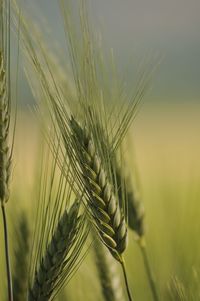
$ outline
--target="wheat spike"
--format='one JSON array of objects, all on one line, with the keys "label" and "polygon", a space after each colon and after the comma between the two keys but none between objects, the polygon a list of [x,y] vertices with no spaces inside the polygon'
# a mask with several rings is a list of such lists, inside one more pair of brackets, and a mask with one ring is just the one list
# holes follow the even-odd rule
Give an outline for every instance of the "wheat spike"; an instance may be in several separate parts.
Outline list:
[{"label": "wheat spike", "polygon": [[71,120],[71,127],[75,144],[73,145],[77,145],[76,150],[78,161],[80,166],[88,196],[88,202],[90,209],[95,221],[95,225],[103,242],[109,249],[112,254],[118,261],[122,262],[122,254],[125,250],[127,245],[127,229],[125,219],[122,213],[117,199],[114,193],[111,185],[98,153],[96,151],[92,138],[88,136],[73,117]]},{"label": "wheat spike", "polygon": [[[117,186],[118,197],[120,205],[123,209],[124,205],[127,207],[128,219],[128,227],[136,233],[138,238],[142,238],[145,234],[144,215],[145,215],[144,208],[142,201],[141,201],[139,193],[133,187],[131,179],[129,175],[125,173],[124,169],[122,168],[122,164],[119,164],[116,151],[113,154],[112,150],[112,146],[105,132],[101,126],[101,124],[97,123],[98,119],[96,115],[96,122],[95,126],[100,134],[102,143],[105,149],[110,149],[109,157],[112,158],[111,167],[113,176],[113,180]],[[122,163],[125,165],[125,162]],[[125,205],[123,202],[124,199]],[[110,144],[110,148],[108,147]]]},{"label": "wheat spike", "polygon": [[[136,233],[138,238],[141,239],[144,235],[145,233],[144,216],[145,215],[144,208],[142,201],[141,201],[139,193],[133,188],[130,177],[124,174],[123,170],[121,170],[116,161],[113,166],[117,166],[116,171],[116,180],[118,187],[119,200],[123,199],[123,195],[125,198],[125,200],[127,208],[128,216],[128,225],[130,229]],[[125,185],[125,194],[123,188]]]},{"label": "wheat spike", "polygon": [[11,277],[10,257],[9,250],[8,231],[7,220],[5,204],[9,198],[9,184],[11,164],[12,151],[8,146],[8,138],[10,123],[10,97],[11,93],[10,80],[10,0],[0,0],[0,199],[3,221],[4,236],[5,254],[7,275],[8,297],[8,301],[13,301],[12,276]]},{"label": "wheat spike", "polygon": [[1,203],[4,203],[8,200],[9,196],[9,185],[10,171],[11,161],[8,143],[9,126],[10,120],[9,106],[7,96],[6,79],[6,75],[4,67],[4,61],[2,52],[0,52],[0,199]]},{"label": "wheat spike", "polygon": [[29,240],[30,236],[29,225],[28,219],[25,213],[23,212],[20,217],[19,224],[19,228],[17,234],[17,245],[15,251],[15,266],[14,270],[13,283],[14,299],[15,301],[19,301],[26,300],[26,295],[28,283],[28,262],[30,246]]},{"label": "wheat spike", "polygon": [[123,290],[121,285],[121,281],[118,270],[117,269],[116,263],[109,252],[101,242],[95,240],[94,247],[94,252],[97,269],[101,285],[102,293],[103,296],[105,301],[120,301],[125,300],[123,294]]},{"label": "wheat spike", "polygon": [[65,211],[62,216],[58,223],[54,233],[53,232],[52,238],[39,265],[38,269],[35,275],[34,283],[32,285],[29,289],[29,294],[28,301],[44,301],[51,300],[54,294],[54,290],[57,285],[59,285],[58,280],[63,267],[70,260],[65,257],[70,256],[70,252],[76,243],[79,236],[81,230],[80,228],[82,224],[81,221],[81,216],[78,216],[79,207],[76,202],[70,209],[69,212]]}]

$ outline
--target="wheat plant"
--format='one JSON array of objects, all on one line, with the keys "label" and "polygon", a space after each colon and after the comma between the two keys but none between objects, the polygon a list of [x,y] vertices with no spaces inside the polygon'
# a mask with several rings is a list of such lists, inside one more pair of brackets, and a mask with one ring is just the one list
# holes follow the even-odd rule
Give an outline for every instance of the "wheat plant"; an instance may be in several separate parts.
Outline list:
[{"label": "wheat plant", "polygon": [[[87,0],[59,0],[60,23],[67,46],[65,53],[54,51],[55,35],[50,41],[51,46],[48,46],[48,33],[52,30],[46,25],[45,38],[42,32],[42,23],[33,20],[23,12],[23,5],[19,6],[13,1],[13,14],[11,18],[11,5],[9,0],[0,0],[0,201],[2,209],[8,292],[0,292],[9,301],[19,301],[84,300],[101,298],[107,301],[133,300],[132,289],[134,293],[134,300],[167,300],[195,301],[199,299],[199,273],[195,272],[195,280],[185,271],[192,267],[195,271],[198,257],[193,258],[188,251],[199,247],[194,237],[199,232],[189,209],[181,211],[172,197],[167,194],[167,203],[165,207],[161,197],[157,195],[163,210],[154,201],[153,180],[151,179],[156,159],[149,172],[145,165],[144,173],[151,177],[147,179],[147,206],[148,216],[156,221],[155,227],[151,224],[150,238],[154,238],[155,246],[156,261],[160,266],[156,283],[148,257],[146,242],[145,214],[142,199],[132,177],[134,170],[127,176],[126,156],[130,149],[130,144],[124,152],[122,144],[140,107],[141,102],[148,88],[154,67],[146,59],[138,75],[138,80],[130,90],[123,79],[118,74],[113,51],[105,52],[102,46],[102,37],[97,34],[90,22]],[[36,111],[38,126],[42,133],[38,148],[44,148],[43,152],[38,151],[35,162],[30,162],[40,172],[30,179],[34,182],[34,191],[28,191],[27,179],[30,175],[25,172],[25,159],[21,165],[23,186],[20,193],[26,191],[28,196],[27,208],[30,214],[23,213],[20,219],[13,219],[14,236],[13,271],[11,276],[9,241],[7,225],[7,202],[10,198],[10,183],[15,129],[12,125],[11,111],[12,107],[11,78],[13,71],[10,60],[10,35],[11,19],[13,23],[13,28],[22,51],[23,65],[27,79],[36,102]],[[135,244],[128,245],[128,237],[131,231],[140,249],[143,258],[144,272],[134,248]],[[95,272],[97,272],[101,296],[96,293],[93,281],[97,281]],[[25,153],[26,136],[21,137],[20,152]],[[27,151],[30,161],[36,149],[32,148]],[[141,154],[147,157],[148,152],[142,143]],[[170,232],[176,225],[179,216],[180,228]],[[64,292],[64,288],[70,281],[69,294]],[[86,258],[85,269],[77,272]],[[1,288],[5,277],[1,267]],[[155,191],[158,193],[160,183],[157,178]],[[147,275],[151,291],[145,287]],[[34,233],[29,233],[29,227],[34,224]],[[29,126],[28,138],[32,140],[32,132]],[[170,275],[178,275],[172,279],[166,288]],[[89,264],[85,255],[92,255]],[[127,276],[132,274],[131,287]],[[194,210],[197,216],[197,203],[195,201]],[[156,246],[158,233],[161,243]],[[11,217],[16,213],[11,206]],[[15,184],[18,188],[19,180],[15,178]],[[173,173],[169,172],[169,179],[173,178]],[[87,295],[85,283],[91,296]],[[167,215],[165,228],[161,226],[165,221]],[[177,191],[178,187],[173,187],[173,192]],[[187,199],[192,200],[192,192]],[[77,277],[74,281],[70,282],[73,276]],[[181,248],[183,240],[186,244]],[[12,199],[16,200],[15,192]],[[35,202],[37,206],[35,213]]]},{"label": "wheat plant", "polygon": [[[84,1],[80,4],[80,21],[82,33],[81,44],[76,36],[77,33],[72,20],[73,13],[68,2],[66,7],[64,1],[60,1],[68,44],[73,74],[75,93],[76,95],[75,104],[70,100],[69,95],[65,98],[58,82],[48,61],[48,57],[44,53],[44,48],[40,41],[36,40],[30,38],[26,21],[23,22],[23,36],[25,52],[30,63],[32,76],[31,84],[35,92],[33,77],[37,73],[36,77],[41,79],[40,87],[50,113],[51,119],[57,123],[57,137],[61,134],[65,150],[68,155],[76,181],[77,186],[85,192],[83,200],[90,216],[90,219],[102,241],[109,250],[116,260],[120,262],[123,270],[129,300],[132,300],[131,294],[129,288],[125,269],[124,260],[122,255],[126,249],[127,245],[127,228],[124,207],[119,205],[124,203],[123,199],[119,200],[117,192],[118,188],[115,182],[116,176],[115,172],[112,168],[112,156],[124,137],[134,117],[138,104],[143,96],[148,84],[149,74],[147,73],[141,75],[135,94],[129,99],[125,100],[119,95],[117,100],[115,99],[116,95],[112,95],[112,89],[107,90],[104,82],[99,81],[99,73],[104,79],[102,58],[99,58],[98,50],[95,52],[93,41],[88,21],[87,12]],[[96,126],[96,116],[104,132],[104,136],[109,140],[109,145],[102,144],[101,134]],[[107,101],[111,95],[110,102]]]},{"label": "wheat plant", "polygon": [[[38,211],[37,215],[33,245],[33,249],[30,264],[29,277],[28,300],[47,300],[53,300],[57,295],[63,285],[67,283],[78,268],[84,256],[79,256],[82,250],[88,235],[88,229],[86,221],[86,216],[84,211],[80,212],[81,200],[81,195],[77,194],[78,199],[74,193],[75,189],[75,182],[69,173],[70,165],[65,161],[61,162],[63,170],[59,169],[58,162],[60,146],[56,146],[56,142],[54,140],[57,156],[51,159],[51,155],[48,150],[45,158],[44,155],[44,165],[42,165],[41,178],[41,187],[39,191]],[[62,171],[68,169],[68,178]]]},{"label": "wheat plant", "polygon": [[13,293],[11,272],[10,261],[8,236],[7,221],[5,205],[9,198],[10,192],[10,186],[9,184],[11,169],[12,150],[13,146],[9,146],[8,140],[10,132],[11,105],[11,95],[10,72],[10,8],[10,1],[5,0],[1,0],[0,3],[0,199],[2,212],[4,231],[5,250],[6,262],[7,276],[8,296],[8,300],[11,301],[13,300]]}]

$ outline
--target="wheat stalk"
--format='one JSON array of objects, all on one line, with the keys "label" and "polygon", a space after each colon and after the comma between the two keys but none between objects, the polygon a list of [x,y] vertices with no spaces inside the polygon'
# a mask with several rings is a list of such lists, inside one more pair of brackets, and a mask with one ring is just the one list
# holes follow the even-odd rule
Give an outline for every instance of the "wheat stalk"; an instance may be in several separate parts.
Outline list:
[{"label": "wheat stalk", "polygon": [[152,269],[149,260],[146,245],[145,239],[144,214],[144,208],[141,200],[139,195],[132,187],[130,179],[128,178],[126,182],[126,193],[128,212],[128,224],[130,229],[136,233],[136,237],[140,248],[147,276],[153,297],[155,301],[159,301],[159,296],[157,290],[155,281]]},{"label": "wheat stalk", "polygon": [[123,188],[125,184],[125,196],[128,214],[128,225],[131,230],[136,234],[136,239],[139,245],[143,260],[147,276],[153,297],[155,301],[159,301],[159,296],[158,294],[154,277],[150,264],[147,252],[145,238],[144,211],[144,207],[140,198],[139,193],[134,190],[131,181],[130,177],[126,176],[117,163],[116,157],[114,165],[118,167],[116,167],[116,181],[119,188],[118,191],[119,195],[119,199],[122,199],[124,193]]}]

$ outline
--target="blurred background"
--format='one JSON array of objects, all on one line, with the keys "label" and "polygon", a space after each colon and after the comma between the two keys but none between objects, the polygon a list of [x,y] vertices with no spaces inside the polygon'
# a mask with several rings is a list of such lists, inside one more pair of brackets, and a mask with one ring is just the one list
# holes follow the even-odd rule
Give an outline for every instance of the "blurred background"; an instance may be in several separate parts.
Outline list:
[{"label": "blurred background", "polygon": [[[131,132],[134,146],[134,161],[136,161],[139,174],[142,199],[144,203],[146,212],[147,245],[151,262],[159,288],[162,294],[161,300],[176,300],[169,297],[168,288],[173,277],[177,277],[183,285],[189,296],[187,300],[200,300],[200,289],[198,284],[200,269],[200,244],[199,240],[200,218],[200,143],[199,139],[200,123],[200,0],[170,0],[166,1],[154,0],[91,0],[89,2],[90,14],[95,30],[101,32],[103,46],[107,49],[113,49],[119,72],[124,73],[129,86],[134,77],[137,64],[146,57],[163,57],[152,79],[151,89],[147,92],[142,106],[134,121]],[[19,94],[20,110],[18,117],[16,145],[14,162],[13,187],[20,192],[26,186],[25,192],[19,195],[19,202],[28,207],[34,200],[33,193],[35,170],[38,163],[38,145],[40,138],[38,131],[37,119],[33,112],[34,101],[24,75],[19,75]],[[49,0],[35,0],[33,1],[21,1],[23,8],[31,14],[48,34],[54,37],[53,44],[57,43],[65,48],[63,27],[57,1]],[[137,300],[151,300],[140,254],[132,235],[130,235],[127,256],[129,277]],[[88,265],[89,256],[81,267],[80,271],[70,283],[68,290],[71,300],[84,300],[93,300],[93,292],[100,289]],[[75,296],[71,293],[78,284],[80,288]],[[129,150],[130,161],[133,153]],[[8,204],[11,211],[13,203]]]}]

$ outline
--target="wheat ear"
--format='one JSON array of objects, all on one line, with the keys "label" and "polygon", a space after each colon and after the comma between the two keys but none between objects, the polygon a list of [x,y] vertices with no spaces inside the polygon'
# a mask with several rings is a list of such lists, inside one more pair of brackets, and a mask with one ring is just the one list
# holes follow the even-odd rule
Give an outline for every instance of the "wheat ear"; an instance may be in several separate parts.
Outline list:
[{"label": "wheat ear", "polygon": [[2,204],[3,204],[8,201],[9,195],[9,185],[10,171],[11,161],[8,144],[9,125],[10,119],[10,115],[8,106],[7,96],[6,74],[5,76],[4,62],[3,55],[0,51],[0,199]]},{"label": "wheat ear", "polygon": [[51,300],[54,296],[54,292],[55,288],[59,286],[59,277],[65,264],[70,260],[66,257],[74,255],[71,255],[72,247],[77,243],[77,239],[80,233],[82,224],[81,218],[82,217],[78,215],[79,207],[76,202],[70,209],[69,212],[65,211],[61,217],[54,232],[40,263],[39,264],[38,269],[35,275],[33,285],[29,288],[28,301],[46,301]]},{"label": "wheat ear", "polygon": [[100,281],[102,293],[103,296],[105,301],[120,301],[124,300],[123,291],[122,287],[121,286],[121,281],[117,268],[116,263],[111,255],[101,241],[99,241],[95,240],[94,245],[94,252],[97,269]]},{"label": "wheat ear", "polygon": [[127,182],[127,194],[128,216],[128,222],[129,228],[137,234],[137,239],[141,252],[147,277],[152,294],[154,301],[159,301],[159,296],[157,291],[156,284],[151,266],[149,260],[145,241],[144,234],[145,236],[144,217],[144,208],[142,202],[138,193],[132,189],[132,187],[130,183],[130,179],[128,179]]},{"label": "wheat ear", "polygon": [[118,202],[108,178],[107,174],[95,149],[93,141],[73,118],[71,120],[71,127],[73,135],[74,143],[77,147],[75,149],[80,166],[84,182],[88,196],[88,203],[97,228],[99,232],[102,241],[108,248],[114,257],[120,262],[122,262],[122,254],[125,250],[127,245],[127,229],[125,219],[122,213]]},{"label": "wheat ear", "polygon": [[1,31],[0,33],[1,37],[0,54],[0,200],[2,212],[3,219],[4,233],[5,253],[6,259],[7,279],[8,287],[8,295],[9,301],[13,301],[13,296],[12,281],[10,264],[9,251],[8,237],[7,222],[5,204],[8,200],[9,196],[9,180],[10,176],[11,156],[10,151],[8,145],[8,139],[10,120],[10,105],[9,101],[8,88],[5,68],[6,64],[4,53],[4,25],[4,14],[3,1],[1,0],[0,3],[0,19],[1,17],[0,24]]},{"label": "wheat ear", "polygon": [[115,259],[120,262],[124,273],[127,291],[130,301],[132,299],[127,280],[123,257],[122,255],[127,246],[127,228],[124,216],[120,207],[118,199],[114,192],[114,189],[104,168],[101,160],[96,150],[92,139],[81,127],[74,118],[71,118],[70,125],[72,132],[72,144],[74,148],[76,159],[81,170],[82,177],[86,192],[88,204],[92,215],[94,224],[101,239],[104,244],[108,248]]},{"label": "wheat ear", "polygon": [[30,236],[29,224],[28,219],[25,213],[24,212],[20,215],[18,231],[16,234],[17,236],[17,245],[15,251],[15,265],[13,279],[13,283],[14,299],[15,301],[19,301],[26,300],[26,296],[28,283],[28,261],[30,248],[30,244],[29,240]]}]

